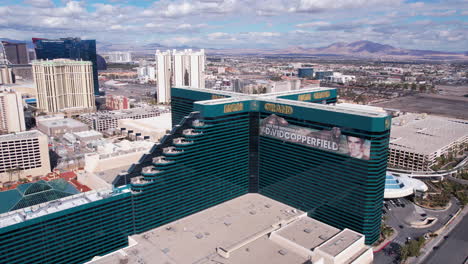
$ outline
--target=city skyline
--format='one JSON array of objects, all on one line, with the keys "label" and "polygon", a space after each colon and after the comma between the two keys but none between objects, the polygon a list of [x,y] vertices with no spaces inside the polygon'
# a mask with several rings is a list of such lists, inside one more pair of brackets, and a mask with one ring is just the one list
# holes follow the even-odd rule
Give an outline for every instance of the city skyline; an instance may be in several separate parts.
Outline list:
[{"label": "city skyline", "polygon": [[325,46],[335,42],[349,42],[365,40],[391,45],[399,48],[436,50],[461,52],[466,51],[466,44],[468,40],[468,5],[466,0],[432,1],[373,0],[365,1],[342,0],[331,3],[327,1],[238,1],[234,0],[222,1],[215,0],[189,1],[121,1],[117,0],[91,1],[28,0],[20,2],[0,0],[0,37],[21,40],[29,40],[33,37],[57,38],[67,36],[77,36],[83,39],[95,39],[100,43],[110,43],[115,42],[133,45],[142,45],[156,43],[167,46],[189,46],[211,48],[286,48],[296,46],[307,48],[313,48]]}]

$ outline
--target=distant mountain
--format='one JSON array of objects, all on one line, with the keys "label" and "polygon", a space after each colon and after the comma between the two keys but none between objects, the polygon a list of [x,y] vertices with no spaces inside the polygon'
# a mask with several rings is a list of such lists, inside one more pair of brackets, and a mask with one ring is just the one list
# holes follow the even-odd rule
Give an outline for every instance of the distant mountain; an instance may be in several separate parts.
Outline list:
[{"label": "distant mountain", "polygon": [[354,58],[392,59],[400,60],[405,59],[443,60],[468,60],[467,55],[462,53],[425,50],[420,50],[397,48],[390,45],[382,44],[364,40],[349,43],[341,42],[334,43],[324,47],[315,48],[289,47],[285,49],[266,50],[258,49],[251,49],[245,50],[241,49],[225,50],[208,50],[208,54],[248,54],[271,55],[291,55],[330,56],[334,56]]},{"label": "distant mountain", "polygon": [[[348,58],[394,59],[397,60],[418,59],[427,60],[468,60],[468,52],[462,52],[458,53],[454,52],[408,49],[400,48],[365,40],[348,43],[344,42],[336,42],[324,47],[314,48],[306,48],[298,46],[294,46],[282,49],[237,48],[235,49],[230,48],[222,49],[206,49],[207,54],[218,55],[273,55],[296,56],[300,55],[307,56],[326,56]],[[159,43],[153,43],[141,44],[135,43],[133,44],[125,43],[105,42],[97,41],[97,53],[104,53],[114,51],[131,51],[135,53],[148,54],[154,54],[156,50],[183,49],[199,49],[199,47],[184,45],[165,46]],[[22,41],[4,38],[0,38],[0,40],[27,43],[29,48],[33,49],[34,47],[31,41]]]}]

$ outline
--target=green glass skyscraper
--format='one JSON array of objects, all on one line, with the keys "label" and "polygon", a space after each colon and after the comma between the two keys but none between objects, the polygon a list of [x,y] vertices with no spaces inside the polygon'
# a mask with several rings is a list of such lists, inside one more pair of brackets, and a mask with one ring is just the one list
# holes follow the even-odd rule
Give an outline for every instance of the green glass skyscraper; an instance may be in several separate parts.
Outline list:
[{"label": "green glass skyscraper", "polygon": [[172,104],[173,128],[166,136],[126,172],[117,175],[113,183],[115,189],[71,196],[56,202],[18,210],[0,215],[0,256],[9,263],[23,263],[27,260],[48,263],[79,263],[128,245],[127,236],[141,233],[248,193],[259,193],[307,212],[310,216],[338,228],[348,228],[366,235],[366,244],[373,244],[379,238],[390,126],[390,117],[386,112],[367,107],[333,105],[336,101],[336,89],[318,88],[257,96],[203,89],[172,88]]}]

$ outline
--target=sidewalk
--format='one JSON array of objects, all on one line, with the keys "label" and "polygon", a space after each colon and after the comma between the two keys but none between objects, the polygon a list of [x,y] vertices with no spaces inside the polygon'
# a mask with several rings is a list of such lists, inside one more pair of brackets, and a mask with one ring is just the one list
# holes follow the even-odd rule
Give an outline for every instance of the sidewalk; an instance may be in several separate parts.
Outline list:
[{"label": "sidewalk", "polygon": [[468,212],[468,205],[462,210],[460,211],[449,220],[446,225],[441,228],[435,232],[438,236],[428,241],[421,250],[421,255],[418,257],[411,257],[405,262],[409,264],[413,264],[424,263],[424,261],[432,251],[434,246],[436,246],[442,241],[444,236],[454,229]]},{"label": "sidewalk", "polygon": [[381,251],[384,248],[393,241],[398,234],[398,232],[395,228],[394,230],[393,228],[394,232],[389,238],[387,238],[378,245],[374,247],[373,248],[373,252],[374,254]]}]

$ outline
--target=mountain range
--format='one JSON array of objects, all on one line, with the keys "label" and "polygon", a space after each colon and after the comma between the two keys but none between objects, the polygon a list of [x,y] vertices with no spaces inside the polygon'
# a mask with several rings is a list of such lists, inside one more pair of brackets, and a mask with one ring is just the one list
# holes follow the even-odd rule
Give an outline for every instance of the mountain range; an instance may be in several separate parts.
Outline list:
[{"label": "mountain range", "polygon": [[448,59],[459,60],[468,60],[468,54],[452,52],[425,50],[421,50],[398,48],[392,46],[364,40],[349,43],[341,42],[334,43],[325,47],[313,48],[305,48],[296,46],[283,49],[278,49],[258,50],[254,49],[220,50],[208,50],[208,53],[219,54],[251,54],[274,55],[287,55],[291,56],[296,55],[322,56],[337,57],[369,58],[402,59],[421,59],[444,60]]},{"label": "mountain range", "polygon": [[[468,52],[462,53],[441,51],[423,50],[409,49],[399,48],[388,45],[364,40],[349,43],[339,42],[323,47],[315,48],[306,48],[298,46],[294,46],[282,49],[245,49],[241,48],[215,49],[209,48],[205,50],[208,55],[262,55],[295,56],[306,56],[352,58],[388,59],[403,60],[407,59],[436,60],[468,60]],[[188,49],[186,48],[199,49],[195,47],[183,45],[170,47],[157,43],[139,44],[113,43],[97,41],[98,53],[103,53],[113,51],[121,51],[128,50],[136,53],[149,54],[154,54],[156,50],[179,49]],[[24,42],[28,44],[28,48],[33,48],[31,41],[22,41],[0,38],[0,41],[4,40],[12,42]]]}]

